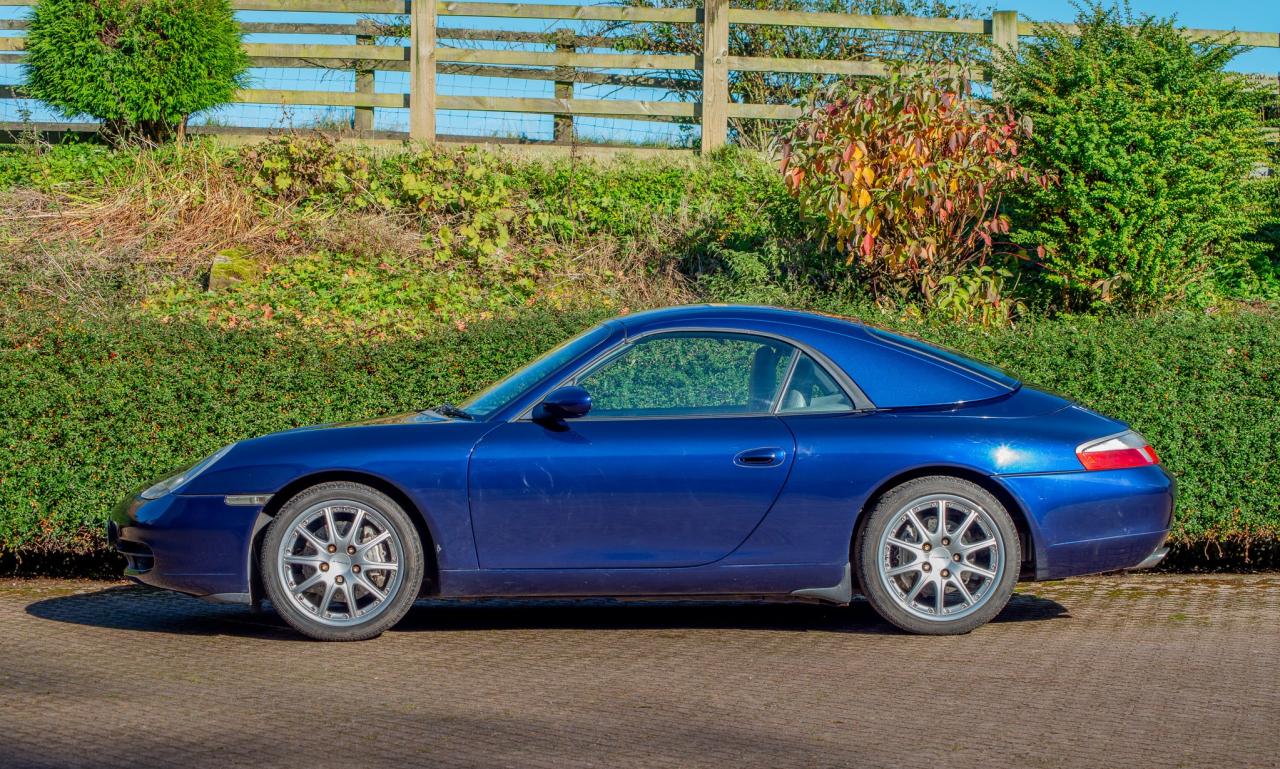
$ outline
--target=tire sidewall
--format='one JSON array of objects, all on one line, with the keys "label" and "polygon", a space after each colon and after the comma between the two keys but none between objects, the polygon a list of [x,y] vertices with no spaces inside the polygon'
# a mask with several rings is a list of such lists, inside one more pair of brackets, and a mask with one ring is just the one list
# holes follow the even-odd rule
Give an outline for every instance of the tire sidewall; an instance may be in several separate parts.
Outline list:
[{"label": "tire sidewall", "polygon": [[[402,507],[384,493],[365,485],[352,482],[327,482],[306,489],[288,500],[280,509],[269,526],[259,554],[259,570],[268,595],[276,611],[286,623],[311,639],[331,641],[352,641],[373,638],[396,624],[411,608],[420,590],[424,569],[424,557],[421,539],[414,524]],[[404,548],[403,573],[396,593],[384,609],[366,622],[344,627],[323,625],[294,605],[280,579],[275,557],[282,541],[299,517],[315,505],[328,500],[343,500],[365,504],[377,510],[396,529]]]},{"label": "tire sidewall", "polygon": [[[864,525],[860,526],[854,547],[859,579],[865,596],[880,616],[902,630],[920,634],[939,635],[967,633],[996,617],[1009,601],[1018,580],[1021,561],[1020,539],[1016,525],[1003,504],[990,492],[973,482],[949,476],[929,476],[905,482],[883,495],[869,512]],[[877,566],[879,556],[878,543],[884,530],[908,502],[930,494],[948,494],[963,498],[983,508],[993,519],[1004,543],[1004,567],[1000,580],[992,589],[986,602],[971,614],[952,620],[930,620],[919,617],[902,608],[881,582]]]}]

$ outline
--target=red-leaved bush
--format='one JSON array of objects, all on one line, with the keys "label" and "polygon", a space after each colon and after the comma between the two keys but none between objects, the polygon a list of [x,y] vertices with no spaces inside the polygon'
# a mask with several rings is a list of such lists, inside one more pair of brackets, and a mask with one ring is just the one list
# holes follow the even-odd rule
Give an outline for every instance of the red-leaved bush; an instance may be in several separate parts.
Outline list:
[{"label": "red-leaved bush", "polygon": [[1008,110],[967,95],[961,78],[941,69],[897,69],[882,80],[841,81],[812,96],[805,113],[782,142],[783,170],[788,188],[799,198],[806,214],[825,220],[828,231],[850,266],[857,264],[877,295],[921,296],[930,304],[944,279],[985,263],[1010,225],[999,211],[1000,198],[1012,183],[1048,182],[1019,161],[1019,143],[1030,129]]}]

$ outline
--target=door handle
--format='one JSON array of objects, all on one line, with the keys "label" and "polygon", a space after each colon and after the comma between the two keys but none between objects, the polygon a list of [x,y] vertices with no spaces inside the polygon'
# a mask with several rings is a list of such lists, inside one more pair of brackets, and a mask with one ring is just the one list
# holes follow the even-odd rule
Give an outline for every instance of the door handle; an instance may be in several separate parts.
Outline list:
[{"label": "door handle", "polygon": [[734,463],[743,467],[772,467],[781,465],[787,455],[783,449],[774,447],[749,449],[738,453],[734,458]]}]

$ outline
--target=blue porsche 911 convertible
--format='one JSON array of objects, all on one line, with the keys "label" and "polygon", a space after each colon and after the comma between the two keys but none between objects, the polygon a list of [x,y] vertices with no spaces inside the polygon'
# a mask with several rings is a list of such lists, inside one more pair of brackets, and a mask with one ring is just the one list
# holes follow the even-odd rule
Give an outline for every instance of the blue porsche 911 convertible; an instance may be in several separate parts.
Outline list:
[{"label": "blue porsche 911 convertible", "polygon": [[844,319],[770,308],[690,305],[610,319],[558,347],[464,404],[358,423],[300,428],[237,442],[122,501],[108,526],[109,538],[128,561],[127,577],[218,602],[270,603],[285,621],[305,635],[324,640],[366,640],[394,625],[421,595],[458,598],[507,596],[748,597],[847,603],[859,591],[885,619],[908,632],[964,634],[999,614],[1018,582],[1153,565],[1163,556],[1174,504],[1174,484],[1148,443],[1123,423],[1026,386],[997,369],[915,340]]}]

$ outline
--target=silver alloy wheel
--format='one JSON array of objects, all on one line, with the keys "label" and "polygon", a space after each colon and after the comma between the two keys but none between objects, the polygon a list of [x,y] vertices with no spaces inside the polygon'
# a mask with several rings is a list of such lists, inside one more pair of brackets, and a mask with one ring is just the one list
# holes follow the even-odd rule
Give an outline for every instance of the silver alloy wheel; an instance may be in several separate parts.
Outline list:
[{"label": "silver alloy wheel", "polygon": [[381,613],[396,594],[402,581],[400,568],[404,560],[404,546],[395,529],[382,513],[368,505],[346,500],[329,500],[310,506],[281,540],[276,559],[278,574],[292,604],[320,623],[333,626],[347,626],[364,623]]},{"label": "silver alloy wheel", "polygon": [[898,605],[915,616],[930,621],[955,620],[975,612],[993,595],[1004,574],[1007,548],[1000,530],[992,516],[976,502],[951,494],[931,494],[908,502],[895,514],[879,539],[877,569],[881,582]]}]

